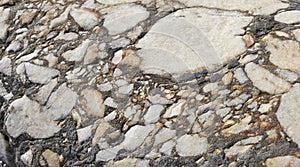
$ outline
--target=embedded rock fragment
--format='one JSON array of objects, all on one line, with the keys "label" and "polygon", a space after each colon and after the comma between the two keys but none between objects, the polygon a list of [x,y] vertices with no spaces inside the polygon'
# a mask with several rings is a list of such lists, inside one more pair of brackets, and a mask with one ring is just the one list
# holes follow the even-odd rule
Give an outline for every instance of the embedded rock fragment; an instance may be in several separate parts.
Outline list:
[{"label": "embedded rock fragment", "polygon": [[47,103],[45,109],[47,113],[48,111],[51,118],[51,119],[56,120],[65,118],[71,111],[75,105],[77,100],[78,95],[76,93],[66,86],[66,84],[64,83],[54,92],[51,95]]},{"label": "embedded rock fragment", "polygon": [[290,90],[290,91],[282,96],[280,104],[278,110],[276,114],[277,118],[284,130],[292,139],[292,140],[300,146],[300,124],[299,119],[300,121],[300,115],[299,111],[300,107],[300,83],[296,83]]},{"label": "embedded rock fragment", "polygon": [[102,94],[98,91],[94,89],[90,88],[86,88],[88,89],[84,89],[81,93],[81,97],[79,99],[79,106],[85,111],[88,116],[93,116],[102,117],[104,116],[105,106],[103,103],[103,99]]},{"label": "embedded rock fragment", "polygon": [[[203,137],[199,137],[198,135],[185,135],[181,137],[177,140],[177,142],[176,149],[179,155],[182,156],[196,156],[205,153],[208,148],[208,143],[207,138]],[[190,145],[191,147],[186,147]]]},{"label": "embedded rock fragment", "polygon": [[72,8],[70,12],[70,14],[73,18],[79,25],[81,27],[86,30],[89,30],[93,28],[100,23],[100,19],[98,15],[98,14],[88,9],[82,8]]},{"label": "embedded rock fragment", "polygon": [[241,36],[236,35],[245,33],[243,28],[251,21],[252,17],[241,15],[243,14],[221,12],[217,12],[213,10],[198,8],[190,8],[177,11],[159,20],[138,43],[135,47],[141,48],[137,53],[142,58],[142,62],[140,68],[147,73],[152,73],[159,74],[167,72],[168,73],[180,73],[196,71],[204,68],[213,69],[222,64],[232,59],[246,50],[246,47]]},{"label": "embedded rock fragment", "polygon": [[291,84],[284,80],[276,76],[269,71],[262,67],[256,64],[251,62],[245,66],[245,70],[248,76],[253,83],[254,87],[255,86],[262,91],[266,92],[270,94],[278,94],[286,92],[290,89],[291,85]]},{"label": "embedded rock fragment", "polygon": [[266,44],[266,50],[270,52],[270,57],[269,59],[272,63],[280,68],[293,71],[298,73],[300,76],[300,46],[299,42],[294,41],[290,40],[283,40],[273,37],[269,35],[262,39]]},{"label": "embedded rock fragment", "polygon": [[4,42],[7,36],[7,33],[9,25],[7,24],[10,12],[10,9],[8,8],[4,9],[3,7],[0,7],[0,28],[1,26],[0,31],[0,40],[2,40]]},{"label": "embedded rock fragment", "polygon": [[254,0],[250,1],[246,0],[234,1],[236,0],[213,0],[215,1],[207,0],[200,0],[202,1],[196,0],[181,0],[179,1],[190,7],[197,6],[203,6],[212,8],[216,8],[228,10],[247,11],[256,15],[266,15],[271,14],[275,12],[280,9],[285,8],[289,6],[288,3],[283,3],[282,1],[278,0]]},{"label": "embedded rock fragment", "polygon": [[50,68],[37,65],[29,63],[24,63],[25,67],[26,74],[30,81],[34,82],[32,83],[46,84],[53,78],[59,75],[61,73],[58,70]]},{"label": "embedded rock fragment", "polygon": [[60,130],[61,128],[54,123],[48,113],[44,111],[42,111],[41,107],[37,102],[30,100],[28,97],[24,96],[23,97],[12,102],[9,108],[10,113],[9,114],[6,120],[5,124],[7,131],[11,136],[15,138],[24,133],[28,133],[31,137],[36,138],[46,138],[50,137]]},{"label": "embedded rock fragment", "polygon": [[137,5],[129,4],[125,4],[127,5],[120,5],[107,8],[102,10],[101,12],[106,15],[104,17],[104,22],[103,26],[107,28],[109,32],[110,35],[116,35],[120,33],[124,32],[132,28],[140,22],[148,18],[149,17],[149,13],[144,7]]},{"label": "embedded rock fragment", "polygon": [[291,24],[300,22],[300,10],[294,10],[290,11],[286,11],[278,14],[274,16],[274,20],[280,22],[288,24]]},{"label": "embedded rock fragment", "polygon": [[3,57],[0,61],[0,72],[6,74],[4,75],[9,75],[10,77],[12,68],[11,65],[11,59],[5,56],[6,57]]},{"label": "embedded rock fragment", "polygon": [[294,156],[289,156],[290,155],[286,156],[281,156],[272,158],[268,158],[266,161],[266,166],[269,167],[299,167],[300,161],[300,159]]}]

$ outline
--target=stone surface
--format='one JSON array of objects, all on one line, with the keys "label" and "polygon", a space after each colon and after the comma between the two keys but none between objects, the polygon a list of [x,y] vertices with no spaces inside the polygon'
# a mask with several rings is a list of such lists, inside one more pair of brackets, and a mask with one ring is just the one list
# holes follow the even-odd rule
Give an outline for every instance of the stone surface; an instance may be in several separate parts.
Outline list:
[{"label": "stone surface", "polygon": [[280,68],[290,70],[296,72],[300,75],[300,44],[297,42],[290,40],[286,40],[282,41],[277,38],[275,38],[271,36],[266,36],[263,40],[267,45],[266,49],[270,52],[270,58],[269,58],[271,62]]},{"label": "stone surface", "polygon": [[292,24],[295,23],[300,22],[300,11],[298,10],[290,10],[292,11],[288,11],[280,13],[274,16],[274,20],[280,22],[288,24]]},{"label": "stone surface", "polygon": [[282,96],[280,104],[278,110],[276,114],[278,120],[282,126],[285,132],[291,137],[293,141],[299,145],[300,145],[300,124],[298,120],[300,119],[300,115],[299,111],[300,105],[299,100],[300,102],[300,84],[298,83],[292,87],[290,91]]},{"label": "stone surface", "polygon": [[88,47],[90,43],[90,40],[86,40],[84,41],[83,41],[81,45],[78,47],[72,50],[70,50],[62,54],[62,58],[63,57],[68,61],[73,61],[78,62],[82,61],[86,53]]},{"label": "stone surface", "polygon": [[121,144],[121,145],[124,149],[131,150],[131,151],[136,149],[143,143],[145,139],[153,129],[154,127],[152,125],[142,126],[138,125],[136,125],[132,127],[126,132],[124,141]]},{"label": "stone surface", "polygon": [[7,148],[8,144],[3,135],[0,133],[0,160],[6,162],[4,163],[8,163],[7,154]]},{"label": "stone surface", "polygon": [[50,137],[60,130],[61,128],[54,123],[51,119],[51,118],[47,112],[41,110],[41,106],[36,102],[31,100],[28,97],[24,96],[22,98],[18,99],[11,103],[10,107],[10,111],[11,111],[7,118],[5,123],[7,131],[11,136],[15,138],[24,133],[26,133],[35,138],[46,138]]},{"label": "stone surface", "polygon": [[102,94],[98,91],[94,89],[90,88],[86,88],[88,89],[84,89],[81,93],[81,97],[79,99],[79,106],[85,111],[87,115],[92,116],[103,117],[104,115],[105,107],[103,103],[103,99]]},{"label": "stone surface", "polygon": [[4,41],[6,39],[7,35],[7,33],[9,25],[7,24],[10,12],[10,9],[8,8],[4,9],[3,7],[0,7],[0,28],[1,26],[0,33],[0,40]]},{"label": "stone surface", "polygon": [[10,77],[11,73],[11,69],[12,71],[11,64],[11,59],[7,57],[3,57],[0,61],[0,72],[6,74],[4,75],[9,75]]},{"label": "stone surface", "polygon": [[34,82],[32,83],[46,84],[53,78],[59,75],[61,73],[58,70],[50,68],[37,65],[29,63],[25,63],[24,65],[25,67],[25,71],[30,81]]},{"label": "stone surface", "polygon": [[100,12],[105,13],[104,18],[104,27],[108,29],[110,35],[116,35],[132,28],[140,22],[148,18],[149,17],[149,13],[146,9],[141,6],[137,5],[128,4],[124,5],[115,6],[105,9]]},{"label": "stone surface", "polygon": [[157,122],[159,119],[161,114],[164,109],[165,108],[161,105],[153,105],[151,106],[150,106],[146,113],[144,117],[145,121],[146,124],[153,123]]},{"label": "stone surface", "polygon": [[290,89],[291,85],[291,84],[284,80],[276,76],[269,71],[262,67],[254,63],[250,63],[245,66],[245,70],[247,74],[247,75],[253,83],[253,85],[260,89],[262,91],[272,94],[278,94],[286,92]]},{"label": "stone surface", "polygon": [[[203,137],[199,137],[198,135],[185,135],[181,137],[177,140],[176,149],[177,151],[180,156],[195,156],[200,155],[205,152],[208,148],[208,143],[207,139]],[[191,145],[194,147],[187,147],[187,145]]]},{"label": "stone surface", "polygon": [[79,24],[79,26],[86,30],[89,30],[93,28],[100,23],[100,19],[98,15],[98,14],[88,9],[82,8],[72,8],[70,12],[70,14],[75,21]]},{"label": "stone surface", "polygon": [[48,149],[46,150],[42,153],[42,155],[45,159],[49,167],[58,167],[60,166],[59,155],[56,153]]},{"label": "stone surface", "polygon": [[70,113],[72,109],[75,105],[78,97],[78,95],[69,88],[65,85],[67,84],[62,84],[56,91],[52,93],[46,105],[45,109],[50,115],[53,120],[56,120],[64,118]]},{"label": "stone surface", "polygon": [[284,167],[282,166],[291,167],[299,167],[300,163],[300,159],[294,156],[279,156],[281,157],[276,157],[267,159],[266,162],[266,166],[269,167]]},{"label": "stone surface", "polygon": [[[211,69],[229,60],[242,53],[246,48],[241,36],[237,36],[235,35],[244,33],[243,27],[247,25],[251,21],[252,17],[245,16],[232,13],[216,13],[215,11],[206,9],[186,9],[184,10],[180,10],[165,17],[157,22],[143,38],[138,42],[137,47],[142,49],[137,52],[142,57],[142,63],[140,68],[146,72],[155,73],[160,73],[164,72],[173,73],[179,73],[198,70],[203,68],[207,68]],[[224,41],[231,41],[230,44]],[[200,43],[199,41],[204,41]]]},{"label": "stone surface", "polygon": [[256,0],[252,1],[244,0],[239,1],[229,0],[214,0],[216,1],[204,0],[200,1],[196,0],[180,0],[180,2],[182,2],[188,6],[192,7],[193,6],[204,6],[206,7],[223,9],[232,10],[247,11],[250,13],[265,15],[267,14],[271,14],[282,8],[285,8],[289,6],[287,3],[284,3],[279,0]]}]

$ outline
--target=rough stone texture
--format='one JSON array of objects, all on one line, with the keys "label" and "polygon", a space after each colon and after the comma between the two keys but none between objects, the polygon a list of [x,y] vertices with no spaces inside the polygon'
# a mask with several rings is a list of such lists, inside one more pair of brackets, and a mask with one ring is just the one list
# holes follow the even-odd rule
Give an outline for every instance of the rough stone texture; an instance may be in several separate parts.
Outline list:
[{"label": "rough stone texture", "polygon": [[86,88],[88,89],[84,89],[81,93],[81,98],[79,98],[79,105],[85,112],[86,110],[86,114],[90,116],[94,116],[103,117],[104,115],[105,107],[103,103],[103,99],[102,94],[98,91],[94,89],[90,88]]},{"label": "rough stone texture", "polygon": [[45,159],[49,167],[56,167],[60,166],[59,155],[56,153],[48,149],[42,153],[42,155]]},{"label": "rough stone texture", "polygon": [[4,9],[3,7],[0,7],[0,28],[1,26],[0,33],[0,40],[4,41],[5,40],[7,36],[7,32],[9,25],[7,23],[9,17],[10,11],[10,9],[8,8]]},{"label": "rough stone texture", "polygon": [[86,30],[89,30],[93,28],[97,25],[99,24],[100,20],[99,16],[95,12],[91,11],[88,9],[76,8],[72,8],[70,12],[70,14],[73,18],[80,26],[81,27]]},{"label": "rough stone texture", "polygon": [[86,40],[82,42],[82,44],[78,47],[72,50],[70,50],[62,54],[63,57],[68,61],[73,61],[77,62],[82,61],[82,60],[84,57],[86,53],[88,47],[90,43],[90,40]]},{"label": "rough stone texture", "polygon": [[5,123],[7,131],[11,136],[15,138],[22,134],[23,133],[27,133],[31,136],[35,138],[47,138],[53,135],[54,133],[58,132],[61,128],[54,123],[51,119],[51,118],[47,112],[41,110],[41,106],[36,102],[31,100],[28,97],[24,96],[22,98],[18,99],[11,103],[10,108],[10,113],[7,118]]},{"label": "rough stone texture", "polygon": [[[247,25],[251,21],[252,17],[245,16],[241,15],[237,16],[233,13],[216,13],[215,11],[206,9],[183,9],[185,10],[180,10],[158,21],[137,45],[138,48],[142,48],[138,52],[142,59],[142,63],[140,68],[146,72],[155,73],[160,73],[164,72],[173,73],[178,73],[197,70],[198,69],[207,68],[211,69],[233,58],[244,51],[246,48],[241,36],[237,36],[235,35],[244,33],[243,27]],[[225,41],[231,41],[230,44]],[[200,43],[199,41],[204,41]]]},{"label": "rough stone texture", "polygon": [[75,105],[78,97],[78,95],[69,88],[65,85],[67,84],[63,84],[54,92],[53,92],[48,101],[46,105],[45,109],[50,115],[53,120],[56,120],[61,119],[65,117],[70,113],[72,109]]},{"label": "rough stone texture", "polygon": [[150,106],[148,110],[147,111],[147,112],[144,117],[145,121],[145,123],[153,123],[158,121],[162,112],[164,109],[165,108],[161,105],[154,105]]},{"label": "rough stone texture", "polygon": [[115,6],[102,10],[101,12],[107,14],[105,15],[104,16],[104,24],[103,24],[108,30],[110,35],[116,35],[130,29],[136,25],[138,23],[148,18],[149,17],[149,13],[146,9],[141,6],[135,5],[121,5],[119,6]]},{"label": "rough stone texture", "polygon": [[0,132],[0,161],[4,161],[4,162],[8,163],[7,160],[8,162],[7,155],[7,146],[8,146],[7,142],[4,138],[4,137]]},{"label": "rough stone texture", "polygon": [[300,84],[298,83],[292,87],[290,91],[282,96],[280,105],[276,114],[277,118],[282,126],[285,132],[291,137],[293,141],[299,145],[300,145],[300,124],[298,120],[300,119],[300,112],[299,114],[300,105],[299,100],[300,102]]},{"label": "rough stone texture", "polygon": [[270,52],[270,61],[277,66],[283,69],[288,69],[298,73],[300,76],[300,44],[297,42],[290,40],[286,40],[282,41],[277,38],[275,38],[271,36],[266,36],[263,40],[267,45],[266,49]]},{"label": "rough stone texture", "polygon": [[152,125],[144,126],[136,125],[129,129],[125,135],[125,139],[124,140],[121,144],[122,147],[128,150],[134,150],[140,146],[144,141],[145,139],[148,135],[153,129],[154,127]]},{"label": "rough stone texture", "polygon": [[43,84],[47,84],[51,79],[59,75],[61,73],[58,70],[41,66],[40,66],[33,64],[29,63],[25,63],[24,65],[25,67],[25,71],[30,81],[34,82],[35,83]]},{"label": "rough stone texture", "polygon": [[[199,137],[198,135],[185,135],[181,137],[177,140],[176,149],[177,151],[180,156],[195,156],[200,155],[206,151],[208,147],[208,143],[207,139],[203,137]],[[192,145],[194,147],[187,147],[188,145]]]},{"label": "rough stone texture", "polygon": [[0,61],[0,72],[5,74],[6,75],[11,75],[11,69],[12,71],[11,64],[11,59],[7,57],[3,57]]},{"label": "rough stone texture", "polygon": [[299,10],[295,10],[293,11],[288,11],[280,13],[274,16],[276,17],[274,17],[275,21],[276,21],[284,23],[289,24],[300,22],[300,12]]},{"label": "rough stone texture", "polygon": [[287,167],[299,167],[300,163],[300,159],[294,156],[282,156],[280,157],[276,157],[267,159],[266,162],[266,166],[269,167],[284,167],[282,166]]},{"label": "rough stone texture", "polygon": [[264,15],[267,14],[271,14],[275,12],[279,9],[288,7],[288,3],[284,3],[279,0],[256,0],[252,1],[244,0],[239,1],[231,0],[217,0],[213,1],[209,0],[200,0],[202,1],[194,0],[181,0],[180,1],[189,6],[204,6],[214,8],[220,8],[230,10],[236,10],[247,11],[251,13]]},{"label": "rough stone texture", "polygon": [[245,66],[245,70],[248,76],[253,83],[253,85],[260,89],[262,91],[272,94],[277,94],[286,92],[290,89],[291,85],[291,84],[284,80],[276,76],[267,70],[260,66],[254,63],[250,63]]}]

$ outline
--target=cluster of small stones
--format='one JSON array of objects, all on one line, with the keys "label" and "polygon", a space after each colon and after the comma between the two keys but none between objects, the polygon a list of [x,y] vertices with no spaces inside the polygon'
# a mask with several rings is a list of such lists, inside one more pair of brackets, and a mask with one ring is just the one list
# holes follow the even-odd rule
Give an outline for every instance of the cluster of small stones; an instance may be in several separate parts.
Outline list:
[{"label": "cluster of small stones", "polygon": [[88,0],[84,1],[66,0],[41,1],[35,0],[21,1],[13,0],[0,0],[0,166],[139,166],[265,166],[270,167],[285,166],[300,167],[300,158],[300,2],[296,0],[239,0],[201,0]]}]

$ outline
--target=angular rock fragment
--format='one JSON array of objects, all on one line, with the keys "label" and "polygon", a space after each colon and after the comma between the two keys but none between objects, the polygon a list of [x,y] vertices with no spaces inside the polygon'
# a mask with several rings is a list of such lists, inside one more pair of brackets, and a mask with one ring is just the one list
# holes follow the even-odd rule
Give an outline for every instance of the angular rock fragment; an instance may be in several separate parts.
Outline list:
[{"label": "angular rock fragment", "polygon": [[72,50],[69,50],[62,54],[62,58],[63,57],[68,61],[73,61],[78,62],[82,61],[86,53],[87,49],[88,48],[91,41],[90,40],[87,40],[83,41],[81,45],[76,48]]},{"label": "angular rock fragment", "polygon": [[7,33],[9,25],[7,24],[10,12],[10,9],[8,8],[4,9],[3,7],[0,7],[0,28],[1,26],[0,31],[0,40],[2,40],[4,42],[7,36]]},{"label": "angular rock fragment", "polygon": [[48,111],[51,118],[51,119],[56,120],[62,119],[66,117],[71,111],[75,105],[77,100],[78,96],[76,93],[66,86],[66,84],[64,83],[54,92],[51,95],[47,103],[45,109],[47,113]]},{"label": "angular rock fragment", "polygon": [[56,153],[48,149],[46,150],[42,153],[42,155],[45,159],[48,165],[48,167],[59,167],[60,165],[59,155]]},{"label": "angular rock fragment", "polygon": [[300,117],[300,111],[299,113],[300,105],[300,84],[298,83],[292,87],[290,91],[282,96],[280,104],[278,110],[276,114],[277,118],[284,130],[292,139],[292,140],[300,146],[300,121],[299,123]]},{"label": "angular rock fragment", "polygon": [[6,75],[10,76],[11,74],[12,67],[11,66],[11,59],[5,56],[6,57],[3,57],[0,61],[0,72],[5,74]]},{"label": "angular rock fragment", "polygon": [[[199,137],[198,135],[184,135],[177,140],[176,149],[176,150],[180,156],[195,156],[203,154],[208,148],[208,143],[207,138],[203,137]],[[191,147],[186,147],[188,146],[193,146]]]},{"label": "angular rock fragment", "polygon": [[[212,69],[232,59],[246,50],[246,47],[241,36],[235,35],[244,33],[243,27],[247,25],[251,21],[252,17],[241,15],[242,14],[216,12],[212,10],[200,8],[187,9],[179,10],[159,20],[139,42],[136,46],[141,49],[136,53],[142,57],[142,62],[140,67],[144,72],[159,74],[167,72],[168,73],[181,73],[195,71],[205,68]],[[225,41],[231,41],[229,43]]]},{"label": "angular rock fragment", "polygon": [[145,20],[149,17],[149,13],[144,7],[137,5],[130,4],[132,5],[125,4],[127,5],[122,5],[110,7],[105,9],[101,11],[103,14],[107,14],[104,17],[104,24],[103,24],[108,30],[110,35],[116,35],[120,33],[124,32],[130,29],[136,25],[141,21]]},{"label": "angular rock fragment", "polygon": [[290,40],[281,40],[277,38],[275,38],[270,35],[269,35],[262,39],[266,44],[266,50],[270,52],[270,56],[269,60],[275,65],[282,69],[289,70],[296,72],[300,75],[300,46],[299,42],[294,41]]},{"label": "angular rock fragment", "polygon": [[82,8],[72,8],[70,12],[70,14],[73,18],[79,25],[81,27],[86,30],[89,30],[93,28],[97,25],[99,24],[100,20],[99,15],[96,13],[88,9]]},{"label": "angular rock fragment", "polygon": [[266,161],[266,166],[269,167],[299,167],[300,161],[300,159],[294,156],[278,156],[280,157],[268,158]]},{"label": "angular rock fragment", "polygon": [[129,129],[125,135],[125,139],[124,140],[121,144],[122,147],[127,150],[132,151],[136,149],[141,145],[152,130],[153,130],[154,126],[150,125],[146,126],[135,125]]},{"label": "angular rock fragment", "polygon": [[10,113],[9,114],[6,120],[5,124],[7,131],[11,136],[15,138],[24,133],[28,133],[31,137],[36,138],[46,138],[50,137],[60,130],[61,128],[54,123],[48,113],[44,111],[42,111],[41,107],[37,102],[30,100],[28,97],[24,96],[23,97],[12,102],[9,108]]},{"label": "angular rock fragment", "polygon": [[253,83],[254,87],[255,86],[262,91],[266,92],[270,94],[278,94],[286,92],[290,89],[291,85],[291,84],[284,80],[276,76],[269,71],[262,67],[254,63],[250,63],[245,66],[245,70],[248,76]]},{"label": "angular rock fragment", "polygon": [[53,78],[59,75],[61,73],[58,70],[50,68],[37,65],[29,63],[24,63],[25,67],[26,74],[30,81],[34,82],[32,83],[46,84]]},{"label": "angular rock fragment", "polygon": [[79,106],[85,111],[87,115],[92,116],[102,117],[104,116],[105,106],[103,103],[103,99],[102,94],[98,91],[94,89],[90,88],[86,88],[88,89],[84,89],[81,93],[81,97],[79,99]]},{"label": "angular rock fragment", "polygon": [[253,1],[243,0],[238,1],[232,0],[213,0],[215,1],[207,0],[180,0],[180,2],[182,2],[186,5],[190,7],[197,6],[203,6],[212,8],[216,8],[228,10],[248,11],[249,13],[253,13],[256,15],[266,15],[271,14],[275,12],[279,9],[285,8],[289,6],[288,3],[283,3],[282,1],[278,0],[251,0]]},{"label": "angular rock fragment", "polygon": [[286,11],[278,14],[274,16],[274,20],[280,22],[288,24],[291,24],[300,22],[300,10],[294,10],[290,11]]}]

